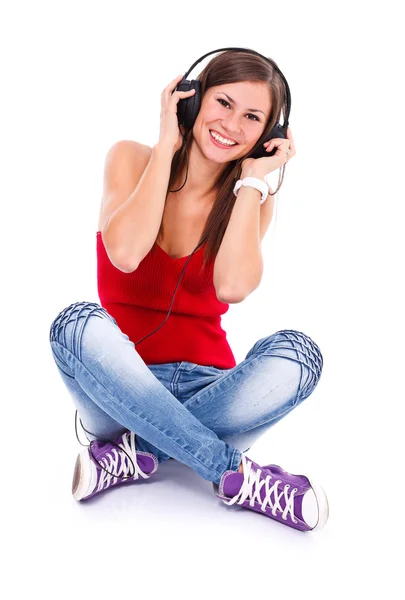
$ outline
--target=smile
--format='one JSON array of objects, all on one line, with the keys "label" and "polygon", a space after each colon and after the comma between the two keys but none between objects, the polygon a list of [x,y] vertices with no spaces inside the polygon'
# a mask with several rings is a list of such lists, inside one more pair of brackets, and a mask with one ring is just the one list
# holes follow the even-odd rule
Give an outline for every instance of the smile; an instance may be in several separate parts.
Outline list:
[{"label": "smile", "polygon": [[229,147],[237,145],[237,142],[228,139],[223,137],[216,132],[212,130],[210,130],[210,134],[211,138],[215,144],[221,147],[225,148],[225,147],[229,148]]}]

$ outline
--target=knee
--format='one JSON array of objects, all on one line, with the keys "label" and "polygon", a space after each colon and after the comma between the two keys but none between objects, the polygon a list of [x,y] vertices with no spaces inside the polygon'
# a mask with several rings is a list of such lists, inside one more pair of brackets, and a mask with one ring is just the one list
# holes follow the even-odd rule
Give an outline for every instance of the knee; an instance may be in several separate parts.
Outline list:
[{"label": "knee", "polygon": [[297,357],[313,371],[314,377],[317,383],[321,376],[323,365],[323,357],[319,347],[314,341],[314,340],[304,333],[296,330],[282,330],[276,333],[285,343],[296,351]]},{"label": "knee", "polygon": [[50,342],[66,343],[66,330],[69,323],[72,327],[73,337],[79,322],[84,326],[88,319],[94,317],[103,318],[107,318],[115,322],[115,320],[110,316],[106,310],[97,303],[91,302],[82,301],[78,302],[74,302],[62,310],[53,321],[50,326],[49,337]]},{"label": "knee", "polygon": [[250,353],[257,352],[267,355],[282,357],[298,362],[303,366],[307,367],[306,371],[310,374],[311,388],[313,389],[320,379],[323,367],[323,357],[319,347],[309,336],[300,331],[287,329],[278,331],[275,333],[258,341],[252,349]]},{"label": "knee", "polygon": [[302,332],[295,330],[284,330],[277,332],[279,341],[279,346],[285,349],[284,351],[289,352],[291,359],[300,364],[301,373],[297,396],[295,402],[297,404],[310,396],[319,382],[321,376],[323,365],[323,356],[317,344],[307,335]]}]

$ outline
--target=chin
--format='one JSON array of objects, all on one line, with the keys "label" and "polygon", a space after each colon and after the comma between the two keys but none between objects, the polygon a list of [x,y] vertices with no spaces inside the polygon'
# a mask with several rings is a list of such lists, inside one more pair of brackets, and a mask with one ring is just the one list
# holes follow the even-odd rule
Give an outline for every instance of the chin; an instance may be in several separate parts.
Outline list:
[{"label": "chin", "polygon": [[[220,164],[224,164],[238,159],[241,155],[241,147],[239,144],[237,148],[229,150],[223,149],[217,147],[208,139],[206,143],[203,147],[204,152],[205,156],[214,162]],[[212,137],[208,131],[209,138]]]}]

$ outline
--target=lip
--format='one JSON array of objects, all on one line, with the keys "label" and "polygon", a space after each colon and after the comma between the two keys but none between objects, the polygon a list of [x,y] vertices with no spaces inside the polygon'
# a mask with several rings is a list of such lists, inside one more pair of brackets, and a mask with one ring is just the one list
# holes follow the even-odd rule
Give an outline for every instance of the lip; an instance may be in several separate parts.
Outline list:
[{"label": "lip", "polygon": [[[209,135],[213,143],[219,147],[224,149],[236,147],[234,146],[239,144],[232,138],[230,138],[216,130],[212,129],[209,130]],[[231,146],[225,146],[221,144],[221,145],[212,137],[210,133],[212,131],[218,134],[222,137],[231,141],[235,142],[235,144]]]}]

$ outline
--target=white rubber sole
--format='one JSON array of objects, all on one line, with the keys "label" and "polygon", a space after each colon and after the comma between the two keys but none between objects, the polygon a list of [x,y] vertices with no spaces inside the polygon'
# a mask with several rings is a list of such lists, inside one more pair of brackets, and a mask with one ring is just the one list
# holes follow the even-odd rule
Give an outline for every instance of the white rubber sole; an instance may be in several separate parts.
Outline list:
[{"label": "white rubber sole", "polygon": [[86,448],[77,456],[72,484],[72,493],[74,498],[79,501],[92,493],[97,483],[97,470],[89,455],[89,451]]},{"label": "white rubber sole", "polygon": [[311,531],[316,530],[320,530],[326,523],[329,517],[329,506],[326,494],[323,488],[308,478],[310,484],[312,488],[304,496],[302,508],[303,517],[306,523],[311,527]]}]

